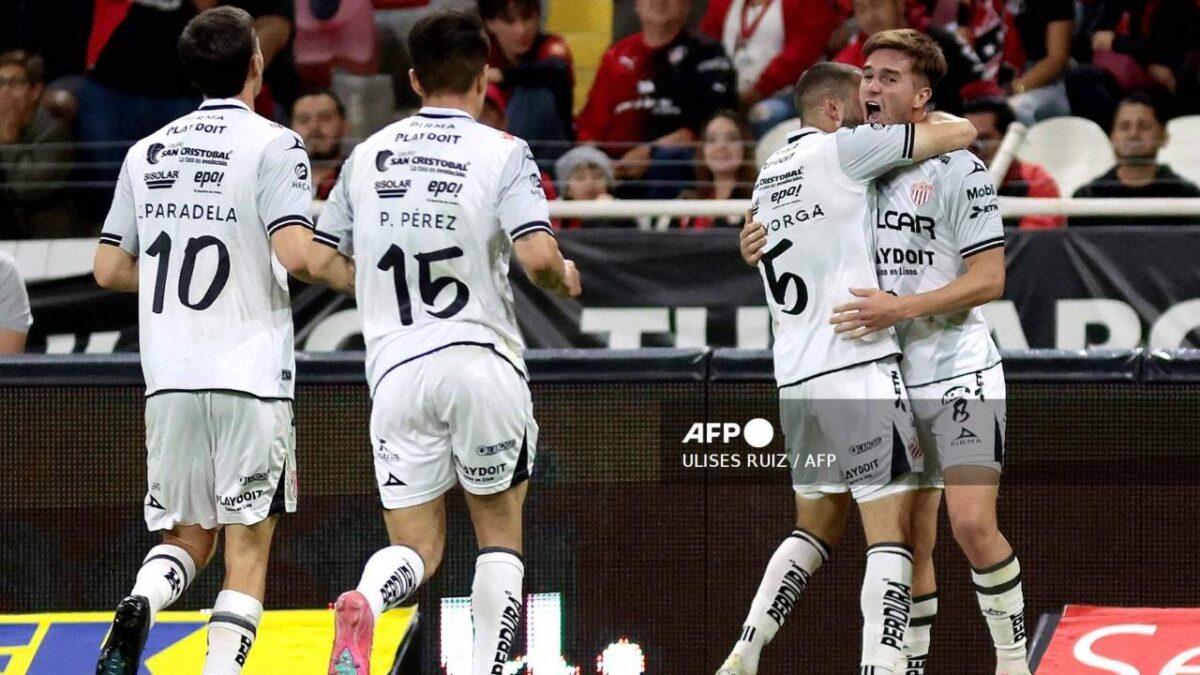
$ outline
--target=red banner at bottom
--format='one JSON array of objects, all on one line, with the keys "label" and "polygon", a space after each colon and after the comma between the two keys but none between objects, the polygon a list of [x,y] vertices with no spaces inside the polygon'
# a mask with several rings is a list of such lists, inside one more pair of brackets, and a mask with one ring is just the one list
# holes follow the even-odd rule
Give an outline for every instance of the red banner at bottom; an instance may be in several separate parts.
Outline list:
[{"label": "red banner at bottom", "polygon": [[1200,609],[1152,609],[1067,606],[1038,669],[1036,675],[1200,675]]}]

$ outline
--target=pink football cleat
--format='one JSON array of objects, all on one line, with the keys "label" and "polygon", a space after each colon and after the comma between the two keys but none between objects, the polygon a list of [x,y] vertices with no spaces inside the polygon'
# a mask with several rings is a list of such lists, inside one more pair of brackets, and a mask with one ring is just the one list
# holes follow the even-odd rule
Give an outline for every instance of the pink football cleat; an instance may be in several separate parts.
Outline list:
[{"label": "pink football cleat", "polygon": [[362,594],[356,591],[348,591],[341,595],[334,606],[335,616],[335,633],[328,671],[328,675],[370,675],[370,657],[373,638],[374,618],[368,602]]}]

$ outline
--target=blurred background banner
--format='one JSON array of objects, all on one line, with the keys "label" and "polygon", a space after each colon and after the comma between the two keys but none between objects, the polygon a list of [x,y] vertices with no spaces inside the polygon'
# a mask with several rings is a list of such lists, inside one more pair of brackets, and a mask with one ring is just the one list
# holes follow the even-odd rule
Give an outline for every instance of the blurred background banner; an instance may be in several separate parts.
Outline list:
[{"label": "blurred background banner", "polygon": [[[539,292],[516,268],[511,275],[519,318],[529,347],[535,348],[739,347],[764,349],[770,345],[770,320],[759,275],[739,261],[735,231],[694,232],[687,234],[622,230],[560,232],[559,241],[566,257],[575,260],[585,280],[582,302],[568,301]],[[1073,230],[1010,231],[1007,236],[1007,285],[1004,299],[983,308],[1001,348],[1122,349],[1143,346],[1161,350],[1200,345],[1200,238],[1200,227],[1166,226],[1137,228],[1101,227]],[[29,343],[32,350],[56,352],[104,352],[136,350],[136,297],[98,289],[87,270],[94,242],[87,240],[16,244],[18,264],[27,272],[34,321]],[[311,352],[362,349],[360,326],[353,300],[326,290],[292,282],[297,347]],[[20,246],[41,246],[22,255]]]}]

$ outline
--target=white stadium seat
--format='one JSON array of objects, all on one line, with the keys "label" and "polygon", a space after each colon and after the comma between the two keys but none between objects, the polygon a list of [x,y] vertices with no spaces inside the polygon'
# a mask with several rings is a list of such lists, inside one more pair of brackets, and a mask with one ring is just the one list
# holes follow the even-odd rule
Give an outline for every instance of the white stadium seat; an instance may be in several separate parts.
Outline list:
[{"label": "white stadium seat", "polygon": [[1031,127],[1017,153],[1018,159],[1042,165],[1054,178],[1063,197],[1070,197],[1077,188],[1108,171],[1115,163],[1115,158],[1108,136],[1100,126],[1087,119],[1076,117],[1058,117],[1041,121]]},{"label": "white stadium seat", "polygon": [[1159,153],[1158,161],[1167,164],[1177,173],[1194,183],[1200,184],[1200,115],[1192,115],[1173,119],[1167,125],[1168,143]]},{"label": "white stadium seat", "polygon": [[796,117],[784,121],[778,124],[765,134],[759,141],[756,148],[756,159],[758,168],[762,166],[772,153],[786,145],[788,135],[791,131],[801,128],[802,124],[800,118]]}]

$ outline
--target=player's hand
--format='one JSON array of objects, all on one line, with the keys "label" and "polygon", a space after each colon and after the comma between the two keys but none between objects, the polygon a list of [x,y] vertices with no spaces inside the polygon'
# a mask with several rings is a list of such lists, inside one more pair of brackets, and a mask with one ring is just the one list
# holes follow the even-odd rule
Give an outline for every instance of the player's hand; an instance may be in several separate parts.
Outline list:
[{"label": "player's hand", "polygon": [[850,289],[851,294],[860,299],[834,307],[831,322],[835,327],[835,332],[849,339],[857,339],[888,328],[899,322],[909,318],[905,313],[905,301],[901,298],[878,289]]},{"label": "player's hand", "polygon": [[746,263],[751,266],[756,266],[762,256],[762,250],[767,243],[765,226],[758,222],[754,221],[751,212],[747,210],[744,225],[739,234],[739,248],[741,256]]},{"label": "player's hand", "polygon": [[564,259],[564,275],[563,282],[566,295],[573,298],[578,297],[582,291],[580,274],[573,261]]}]

